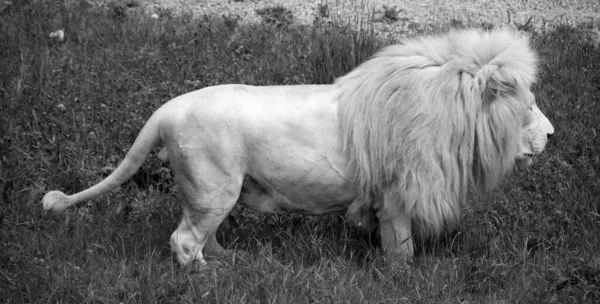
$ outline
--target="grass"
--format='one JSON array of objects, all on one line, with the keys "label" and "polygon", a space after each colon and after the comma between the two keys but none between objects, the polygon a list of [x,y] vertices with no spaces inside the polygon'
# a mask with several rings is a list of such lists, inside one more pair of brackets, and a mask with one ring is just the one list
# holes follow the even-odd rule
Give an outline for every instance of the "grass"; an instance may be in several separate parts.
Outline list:
[{"label": "grass", "polygon": [[[180,207],[168,173],[153,155],[133,180],[116,191],[53,218],[43,216],[39,202],[46,190],[59,189],[72,193],[97,182],[122,159],[144,122],[156,108],[171,98],[188,91],[219,83],[242,83],[258,85],[328,83],[353,68],[381,46],[390,43],[340,27],[253,26],[239,27],[217,17],[194,20],[188,16],[153,19],[130,18],[114,9],[104,10],[69,1],[16,1],[2,12],[0,23],[0,303],[314,303],[597,303],[600,299],[600,149],[600,102],[600,52],[587,42],[584,30],[562,26],[552,31],[531,33],[542,60],[540,82],[535,88],[538,104],[558,130],[545,151],[530,169],[516,171],[500,189],[490,194],[474,196],[457,233],[440,241],[419,243],[415,260],[406,267],[389,267],[368,234],[346,223],[341,216],[257,215],[241,208],[234,210],[235,221],[223,226],[221,238],[225,246],[245,253],[228,260],[211,257],[210,267],[200,270],[175,266],[167,240],[179,221]],[[48,38],[50,30],[65,29],[66,42],[57,42]]]}]

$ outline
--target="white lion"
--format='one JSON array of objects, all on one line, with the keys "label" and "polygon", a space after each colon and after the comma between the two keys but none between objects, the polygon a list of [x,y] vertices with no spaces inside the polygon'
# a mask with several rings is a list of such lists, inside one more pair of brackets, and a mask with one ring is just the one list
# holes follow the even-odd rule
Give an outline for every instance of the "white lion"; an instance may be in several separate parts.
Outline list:
[{"label": "white lion", "polygon": [[537,107],[530,88],[536,77],[536,56],[529,46],[528,36],[506,29],[485,32],[473,30],[455,31],[445,35],[425,37],[385,48],[354,70],[331,85],[271,86],[223,85],[206,88],[180,96],[166,103],[151,116],[123,161],[113,173],[100,183],[86,190],[69,196],[59,191],[50,191],[43,199],[44,209],[57,214],[72,205],[92,198],[118,186],[131,177],[146,159],[152,148],[164,142],[160,158],[169,160],[183,198],[183,219],[171,237],[171,246],[181,264],[196,260],[204,263],[203,249],[222,251],[214,236],[219,225],[237,203],[259,212],[295,212],[314,215],[347,210],[350,217],[366,225],[368,220],[377,217],[383,250],[392,257],[409,258],[413,253],[412,233],[428,235],[438,233],[457,220],[470,183],[483,190],[491,190],[516,163],[530,164],[535,155],[542,152],[547,140],[554,132],[552,125]]}]

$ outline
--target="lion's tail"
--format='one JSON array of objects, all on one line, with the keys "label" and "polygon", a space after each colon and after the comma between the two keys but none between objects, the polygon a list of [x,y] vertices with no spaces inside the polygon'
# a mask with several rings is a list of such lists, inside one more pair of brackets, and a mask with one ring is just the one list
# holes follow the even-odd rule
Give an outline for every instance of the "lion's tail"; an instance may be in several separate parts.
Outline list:
[{"label": "lion's tail", "polygon": [[153,114],[143,127],[140,133],[124,159],[118,167],[106,178],[97,184],[87,189],[72,195],[67,195],[60,191],[50,191],[43,197],[42,201],[45,212],[53,214],[57,214],[61,213],[67,208],[73,205],[90,199],[113,189],[117,187],[132,177],[142,165],[153,148],[159,144],[161,139],[160,134],[160,110]]}]

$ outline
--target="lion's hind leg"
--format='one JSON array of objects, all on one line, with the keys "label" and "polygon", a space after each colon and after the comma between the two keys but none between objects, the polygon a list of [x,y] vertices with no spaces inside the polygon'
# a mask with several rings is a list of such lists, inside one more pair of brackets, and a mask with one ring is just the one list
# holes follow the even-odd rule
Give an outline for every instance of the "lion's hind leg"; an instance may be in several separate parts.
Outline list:
[{"label": "lion's hind leg", "polygon": [[194,261],[197,261],[203,264],[207,263],[204,259],[203,250],[205,249],[218,254],[222,254],[227,251],[217,242],[215,234],[220,224],[227,216],[235,204],[235,198],[233,201],[224,199],[223,208],[211,208],[195,209],[185,205],[182,219],[178,227],[171,236],[170,242],[172,250],[176,255],[179,263],[184,265]]},{"label": "lion's hind leg", "polygon": [[177,260],[181,265],[185,265],[195,261],[203,265],[206,264],[203,253],[203,249],[221,250],[225,250],[217,243],[214,235],[219,224],[220,215],[216,214],[206,213],[199,215],[184,209],[184,214],[178,227],[171,236],[170,243],[173,252],[176,254]]},{"label": "lion's hind leg", "polygon": [[[191,172],[174,172],[181,190],[184,202],[183,216],[178,227],[171,236],[170,242],[172,250],[176,255],[178,261],[182,266],[196,261],[202,264],[206,264],[203,253],[204,248],[216,253],[226,252],[217,241],[215,235],[219,226],[228,215],[235,205],[241,191],[242,177],[237,178],[232,172],[220,172],[210,164],[199,164],[187,164],[184,168],[193,168],[195,174],[188,174]],[[206,174],[202,174],[198,172],[211,172]],[[206,169],[195,171],[199,168]]]}]

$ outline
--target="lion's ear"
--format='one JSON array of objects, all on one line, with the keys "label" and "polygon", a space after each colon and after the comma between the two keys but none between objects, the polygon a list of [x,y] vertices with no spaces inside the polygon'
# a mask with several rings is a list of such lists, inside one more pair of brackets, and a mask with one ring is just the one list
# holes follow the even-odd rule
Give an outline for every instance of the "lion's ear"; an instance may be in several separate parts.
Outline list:
[{"label": "lion's ear", "polygon": [[483,98],[484,102],[489,103],[493,102],[499,98],[505,96],[514,94],[516,89],[514,84],[509,82],[500,82],[488,81],[484,89],[483,94]]},{"label": "lion's ear", "polygon": [[480,70],[478,77],[478,82],[484,102],[486,103],[490,103],[503,96],[512,95],[516,90],[517,83],[516,80],[506,75],[502,68],[495,66],[487,66]]}]

